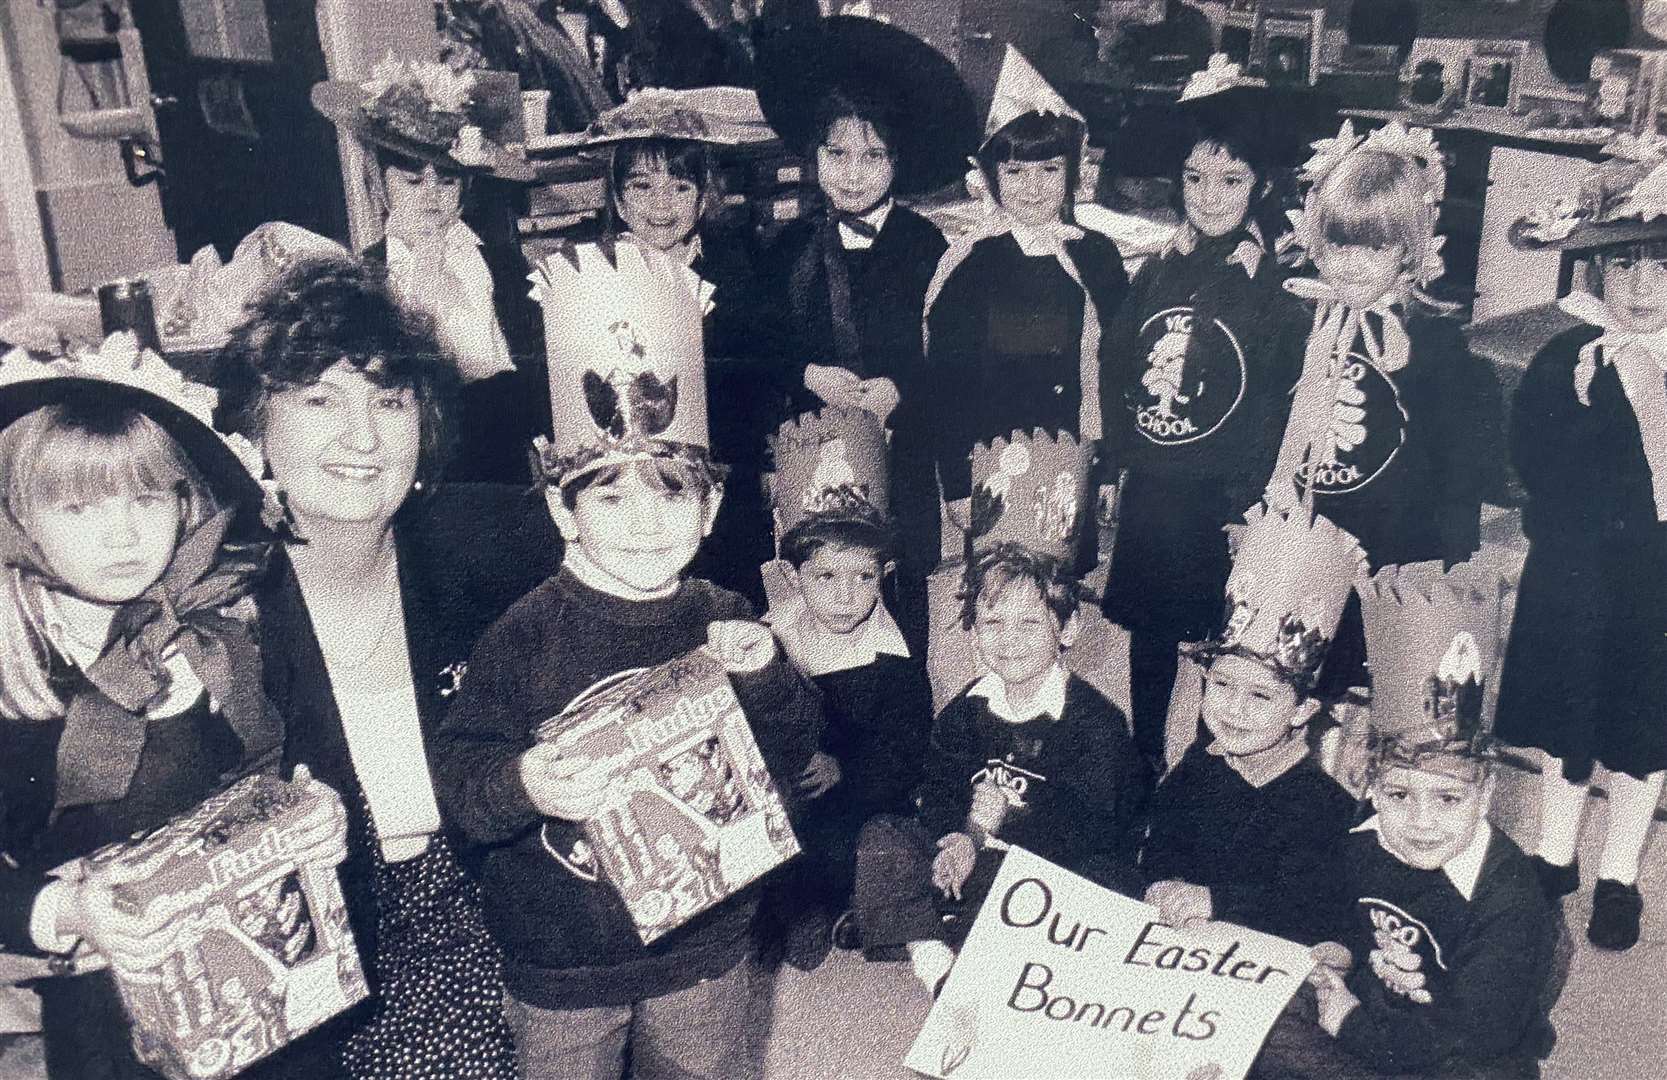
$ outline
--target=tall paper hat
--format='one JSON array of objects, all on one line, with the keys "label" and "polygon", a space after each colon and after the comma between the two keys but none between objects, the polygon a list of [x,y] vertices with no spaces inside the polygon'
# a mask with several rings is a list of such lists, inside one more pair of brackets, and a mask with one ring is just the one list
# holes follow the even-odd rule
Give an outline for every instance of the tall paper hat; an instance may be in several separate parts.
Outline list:
[{"label": "tall paper hat", "polygon": [[559,485],[608,465],[655,458],[676,458],[704,464],[710,461],[702,322],[711,289],[697,274],[662,253],[627,239],[567,245],[547,256],[530,276],[533,297],[543,305],[554,438],[535,440],[542,476]]},{"label": "tall paper hat", "polygon": [[1517,221],[1508,234],[1513,246],[1530,250],[1589,250],[1619,244],[1667,239],[1667,140],[1652,134],[1637,137],[1629,133],[1614,139],[1602,149],[1608,158],[1592,164],[1572,191],[1560,191]]},{"label": "tall paper hat", "polygon": [[889,527],[889,475],[885,435],[876,416],[865,409],[828,407],[784,422],[772,440],[776,470],[771,484],[777,542],[796,526],[807,521],[851,522]]},{"label": "tall paper hat", "polygon": [[1388,567],[1358,583],[1372,683],[1370,759],[1373,770],[1396,765],[1416,766],[1430,757],[1484,758],[1490,754],[1490,727],[1483,705],[1501,653],[1504,579],[1471,564],[1461,564],[1444,573],[1437,562]]},{"label": "tall paper hat", "polygon": [[985,140],[1018,117],[1030,112],[1068,117],[1083,125],[1086,132],[1086,121],[1081,113],[1074,109],[1012,44],[1008,42],[997,81],[991,106],[984,129]]},{"label": "tall paper hat", "polygon": [[1038,554],[1069,561],[1075,556],[1079,525],[1087,506],[1089,450],[1067,433],[1053,435],[1037,429],[1028,434],[1020,431],[973,448],[971,459],[972,494],[967,541],[969,554],[1002,544],[1016,544]]},{"label": "tall paper hat", "polygon": [[1302,692],[1312,689],[1356,580],[1366,566],[1366,556],[1355,538],[1323,517],[1312,517],[1302,510],[1278,511],[1259,505],[1250,510],[1238,535],[1237,551],[1226,587],[1226,607],[1222,629],[1214,638],[1188,650],[1203,661],[1222,655],[1241,655],[1259,662]]}]

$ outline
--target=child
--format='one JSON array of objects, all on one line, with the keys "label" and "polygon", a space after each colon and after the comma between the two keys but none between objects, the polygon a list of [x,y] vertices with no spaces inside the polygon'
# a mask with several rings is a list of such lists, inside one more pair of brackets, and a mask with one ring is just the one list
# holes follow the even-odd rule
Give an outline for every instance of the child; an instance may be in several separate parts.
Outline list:
[{"label": "child", "polygon": [[1303,172],[1313,185],[1297,224],[1297,238],[1320,274],[1318,279],[1291,279],[1285,288],[1318,304],[1290,416],[1267,489],[1269,505],[1282,509],[1300,501],[1359,539],[1372,568],[1437,559],[1450,564],[1465,559],[1479,548],[1480,501],[1494,480],[1488,438],[1501,427],[1497,384],[1488,368],[1470,355],[1455,321],[1422,313],[1432,307],[1421,290],[1443,272],[1435,226],[1446,179],[1440,151],[1428,132],[1391,123],[1361,138],[1346,121],[1336,139],[1322,140]]},{"label": "child", "polygon": [[774,492],[784,574],[791,589],[767,618],[788,656],[821,690],[828,723],[822,746],[798,786],[804,800],[799,833],[806,855],[792,872],[797,882],[788,905],[796,927],[823,928],[807,948],[803,932],[789,936],[788,960],[804,967],[825,955],[828,923],[833,919],[833,944],[855,948],[855,925],[848,912],[854,880],[857,836],[865,822],[880,814],[909,814],[931,719],[931,697],[922,660],[913,654],[886,606],[884,585],[895,568],[897,536],[889,514],[885,438],[876,419],[864,410],[828,408],[783,424],[776,438]]},{"label": "child", "polygon": [[1131,702],[1137,743],[1150,760],[1162,758],[1169,697],[1177,669],[1177,645],[1210,633],[1230,566],[1224,529],[1256,501],[1271,468],[1299,370],[1306,320],[1299,304],[1279,287],[1284,276],[1255,220],[1269,189],[1269,170],[1285,165],[1274,109],[1285,102],[1259,80],[1247,80],[1222,56],[1188,82],[1179,111],[1184,128],[1171,176],[1177,175],[1182,224],[1159,256],[1144,263],[1102,344],[1101,393],[1106,412],[1101,474],[1110,482],[1126,470],[1106,601],[1108,617],[1129,629]]},{"label": "child", "polygon": [[1588,324],[1557,336],[1535,357],[1516,396],[1511,453],[1528,496],[1523,523],[1530,542],[1502,685],[1498,734],[1508,743],[1544,749],[1552,758],[1542,770],[1537,864],[1553,902],[1579,887],[1576,847],[1594,763],[1605,765],[1608,813],[1588,938],[1601,948],[1625,949],[1637,942],[1643,901],[1637,886],[1641,856],[1667,771],[1667,583],[1659,569],[1667,563],[1667,409],[1660,368],[1667,353],[1667,220],[1642,221],[1650,203],[1630,199],[1647,178],[1665,176],[1660,152],[1617,157],[1596,166],[1576,195],[1518,224],[1527,246],[1574,252],[1590,259],[1590,292],[1573,292],[1561,305]]},{"label": "child", "polygon": [[1310,695],[1362,559],[1358,544],[1326,520],[1256,508],[1249,513],[1226,588],[1228,605],[1221,633],[1189,650],[1203,669],[1202,734],[1159,784],[1152,801],[1140,866],[1149,883],[1145,896],[1173,926],[1216,918],[1307,944],[1339,936],[1353,898],[1341,896],[1335,854],[1355,816],[1355,800],[1320,768],[1306,737],[1306,726],[1321,704]]},{"label": "child", "polygon": [[16,351],[0,361],[0,541],[5,564],[0,591],[0,721],[9,764],[0,776],[0,925],[6,950],[37,959],[47,1069],[53,1076],[155,1076],[132,1055],[129,1026],[104,961],[143,950],[157,923],[122,912],[104,881],[51,879],[48,872],[105,844],[163,825],[257,762],[274,760],[282,732],[262,693],[259,655],[241,601],[261,561],[253,550],[225,542],[237,512],[260,504],[259,487],[209,425],[215,392],[190,383],[127,336],[112,336],[96,354],[44,364]]},{"label": "child", "polygon": [[1099,883],[1131,893],[1138,891],[1134,835],[1150,790],[1150,775],[1129,739],[1127,721],[1116,707],[1061,665],[1062,653],[1075,641],[1080,584],[1070,568],[1087,471],[1083,451],[1069,436],[1030,438],[1018,432],[974,451],[971,471],[981,480],[974,501],[975,540],[983,544],[965,569],[962,622],[970,626],[979,658],[988,669],[946,705],[934,723],[914,817],[879,817],[866,826],[859,841],[855,911],[864,947],[873,959],[907,952],[916,975],[934,994],[947,973],[1009,845],[1020,846]]},{"label": "child", "polygon": [[1438,564],[1390,568],[1361,583],[1360,593],[1374,680],[1366,790],[1377,815],[1355,829],[1344,847],[1339,869],[1355,902],[1355,929],[1344,939],[1315,947],[1317,1019],[1302,1021],[1291,1011],[1276,1025],[1254,1075],[1334,1079],[1381,1075],[1491,1077],[1537,1076],[1537,1059],[1547,1047],[1543,993],[1549,979],[1556,929],[1532,865],[1513,841],[1487,821],[1496,765],[1481,710],[1497,649],[1501,584],[1466,565],[1443,574]]},{"label": "child", "polygon": [[985,226],[957,241],[941,262],[928,295],[927,344],[932,398],[957,405],[944,410],[934,427],[936,460],[945,498],[961,520],[971,489],[966,460],[974,445],[1019,430],[1060,431],[1089,443],[1101,436],[1098,367],[1100,338],[1127,291],[1128,281],[1117,246],[1105,236],[1076,227],[1073,213],[1086,130],[1084,119],[1009,44],[970,184],[988,193]]},{"label": "child", "polygon": [[947,245],[937,226],[898,201],[930,193],[956,180],[977,136],[976,112],[966,87],[949,61],[913,35],[871,19],[841,16],[819,21],[813,29],[760,44],[759,100],[772,127],[813,166],[817,210],[783,228],[760,260],[760,281],[767,285],[764,332],[789,373],[795,414],[826,404],[872,410],[893,433],[892,507],[902,536],[897,615],[915,652],[923,650],[926,630],[925,576],[936,565],[940,542],[937,484],[931,466],[931,430],[938,421],[925,390],[921,330],[928,286]]},{"label": "child", "polygon": [[580,827],[606,803],[606,776],[593,764],[562,758],[551,743],[534,744],[532,731],[600,681],[666,661],[707,643],[723,658],[771,773],[786,779],[803,773],[820,736],[820,706],[740,597],[683,575],[719,509],[720,474],[708,455],[697,299],[694,277],[659,253],[625,240],[606,252],[588,243],[550,256],[540,273],[553,365],[551,397],[559,438],[538,448],[551,514],[568,542],[563,569],[512,607],[482,638],[437,738],[435,775],[441,802],[480,850],[486,920],[506,952],[507,1013],[524,1077],[624,1076],[676,1076],[729,1077],[745,1073],[756,890],[745,889],[645,948],[615,887],[604,879]]}]

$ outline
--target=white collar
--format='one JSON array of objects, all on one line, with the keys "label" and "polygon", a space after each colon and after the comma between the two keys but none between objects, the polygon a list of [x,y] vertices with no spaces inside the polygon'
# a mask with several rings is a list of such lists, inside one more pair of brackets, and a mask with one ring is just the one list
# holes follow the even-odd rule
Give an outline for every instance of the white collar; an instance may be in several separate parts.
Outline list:
[{"label": "white collar", "polygon": [[882,654],[908,658],[911,654],[898,626],[883,601],[877,602],[873,611],[860,627],[850,633],[837,635],[822,632],[801,596],[794,595],[768,614],[764,621],[772,628],[786,653],[806,676],[812,677],[871,665]]},{"label": "white collar", "polygon": [[[462,252],[475,251],[483,245],[482,239],[463,221],[459,220],[450,225],[442,238],[442,245],[450,252]],[[412,248],[403,238],[390,234],[385,237],[388,254],[388,260],[391,266],[396,259],[410,259],[414,253]]]},{"label": "white collar", "polygon": [[[861,235],[841,221],[838,231],[842,246],[848,249],[863,250],[870,248],[878,239]],[[883,229],[895,204],[895,199],[888,197],[870,211],[857,216],[861,220],[879,230]]]},{"label": "white collar", "polygon": [[[692,236],[682,252],[682,264],[692,269],[694,262],[702,256],[703,248],[700,234],[697,230]],[[645,247],[653,247],[631,230],[625,230],[619,236],[624,237],[630,237],[640,244]]]},{"label": "white collar", "polygon": [[1058,256],[1063,253],[1065,242],[1082,238],[1085,232],[1079,227],[1060,221],[1034,226],[1020,224],[1015,221],[1012,225],[1011,232],[1022,253],[1029,257]]},{"label": "white collar", "polygon": [[[1480,822],[1469,843],[1461,852],[1442,866],[1441,870],[1465,900],[1469,901],[1473,898],[1493,832],[1491,824],[1485,819]],[[1406,862],[1385,841],[1379,825],[1379,815],[1375,815],[1350,831],[1355,833],[1372,832],[1377,834],[1380,847],[1400,861]]]},{"label": "white collar", "polygon": [[1009,704],[1006,683],[993,671],[977,679],[967,691],[968,697],[984,697],[990,711],[999,718],[1010,723],[1024,723],[1045,715],[1057,720],[1063,716],[1068,679],[1067,673],[1061,664],[1056,663],[1048,673],[1044,682],[1026,709],[1022,711]]}]

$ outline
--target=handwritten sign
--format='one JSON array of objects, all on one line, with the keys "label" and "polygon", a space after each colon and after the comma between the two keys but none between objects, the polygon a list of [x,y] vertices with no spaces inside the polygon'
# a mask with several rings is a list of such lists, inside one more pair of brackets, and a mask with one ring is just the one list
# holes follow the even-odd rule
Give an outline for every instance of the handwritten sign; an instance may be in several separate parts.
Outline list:
[{"label": "handwritten sign", "polygon": [[1108,1080],[1242,1080],[1273,1023],[1313,966],[1307,947],[1221,922],[1187,932],[1161,924],[1155,908],[1113,893],[1021,849],[1010,850],[948,980],[904,1064],[931,1077],[980,1080],[1096,1077]]}]

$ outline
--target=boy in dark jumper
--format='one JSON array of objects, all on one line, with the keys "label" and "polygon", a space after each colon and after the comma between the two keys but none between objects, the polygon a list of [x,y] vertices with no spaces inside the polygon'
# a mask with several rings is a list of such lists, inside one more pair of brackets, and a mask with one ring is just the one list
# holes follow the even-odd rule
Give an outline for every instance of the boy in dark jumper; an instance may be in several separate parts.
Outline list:
[{"label": "boy in dark jumper", "polygon": [[780,579],[767,620],[790,659],[822,692],[827,721],[823,743],[799,783],[798,833],[806,855],[780,881],[785,916],[796,932],[789,935],[787,959],[798,966],[813,966],[825,956],[832,923],[834,944],[855,947],[855,926],[849,915],[858,831],[874,815],[910,813],[932,715],[930,691],[922,661],[912,654],[887,605],[883,589],[894,569],[899,539],[889,512],[887,443],[878,419],[864,409],[830,407],[782,424],[774,442],[776,468],[773,491],[781,557],[764,575]]},{"label": "boy in dark jumper", "polygon": [[965,570],[963,622],[971,628],[980,660],[988,670],[947,704],[934,723],[914,817],[880,817],[867,824],[859,841],[854,907],[864,946],[873,959],[906,951],[922,983],[934,991],[944,979],[1009,846],[1016,845],[1107,886],[1134,894],[1140,887],[1133,843],[1152,781],[1120,711],[1088,684],[1064,671],[1060,657],[1076,638],[1080,585],[1071,568],[1087,464],[1071,436],[1032,438],[1019,434],[973,450],[972,542],[985,541]]},{"label": "boy in dark jumper", "polygon": [[482,638],[437,740],[435,773],[442,802],[478,848],[487,922],[506,952],[507,1017],[515,1035],[522,1073],[527,1078],[621,1077],[730,1078],[748,1073],[747,1032],[756,889],[743,890],[645,948],[618,892],[603,876],[580,827],[607,802],[606,766],[562,758],[552,743],[534,744],[532,731],[598,683],[663,662],[706,643],[723,659],[771,774],[789,778],[803,772],[820,734],[820,706],[741,597],[682,575],[713,523],[722,489],[708,457],[698,307],[681,271],[660,254],[623,241],[608,253],[588,244],[547,261],[552,400],[558,436],[539,450],[551,513],[568,543],[563,569],[513,606]]},{"label": "boy in dark jumper", "polygon": [[1370,1076],[1498,1078],[1538,1076],[1537,1059],[1548,1046],[1543,997],[1551,969],[1556,925],[1529,858],[1485,817],[1494,786],[1491,738],[1482,721],[1482,704],[1498,646],[1499,587],[1465,564],[1443,575],[1437,563],[1386,569],[1360,587],[1374,691],[1367,783],[1376,816],[1355,830],[1343,847],[1340,869],[1356,902],[1353,930],[1340,941],[1316,946],[1314,1016],[1302,1019],[1295,1008],[1277,1023],[1252,1076],[1335,1079]]},{"label": "boy in dark jumper", "polygon": [[1201,666],[1183,670],[1179,678],[1203,678],[1200,736],[1156,788],[1140,864],[1149,884],[1145,896],[1171,925],[1218,919],[1311,945],[1341,935],[1353,897],[1344,896],[1336,869],[1337,850],[1355,819],[1355,799],[1321,769],[1305,735],[1307,723],[1321,704],[1310,694],[1364,558],[1356,541],[1324,519],[1257,508],[1248,515],[1228,582],[1225,625],[1214,639],[1186,649]]}]

